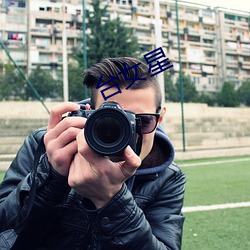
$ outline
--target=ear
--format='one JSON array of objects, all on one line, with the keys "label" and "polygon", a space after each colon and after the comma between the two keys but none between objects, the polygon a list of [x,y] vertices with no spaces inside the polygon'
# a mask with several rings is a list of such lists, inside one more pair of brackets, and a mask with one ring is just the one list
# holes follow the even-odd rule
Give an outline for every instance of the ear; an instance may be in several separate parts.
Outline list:
[{"label": "ear", "polygon": [[166,107],[163,107],[161,111],[160,116],[158,122],[158,124],[162,124],[160,123],[162,122],[166,112]]}]

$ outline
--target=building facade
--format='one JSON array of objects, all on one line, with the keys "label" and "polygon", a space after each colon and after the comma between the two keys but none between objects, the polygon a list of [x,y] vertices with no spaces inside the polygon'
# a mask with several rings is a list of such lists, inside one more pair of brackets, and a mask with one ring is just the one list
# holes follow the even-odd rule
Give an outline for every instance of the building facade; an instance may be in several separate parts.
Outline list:
[{"label": "building facade", "polygon": [[[213,93],[219,91],[224,81],[234,82],[236,88],[240,86],[241,82],[250,78],[250,18],[249,13],[245,12],[192,4],[187,2],[178,1],[178,12],[180,43],[181,65],[183,71],[186,75],[190,75],[199,92]],[[83,11],[82,0],[11,0],[0,0],[0,40],[4,43],[10,54],[19,66],[23,68],[26,73],[30,73],[32,69],[39,66],[46,70],[53,71],[56,77],[62,73],[64,52],[69,55],[82,46],[82,9]],[[119,16],[126,26],[131,27],[138,39],[143,54],[155,49],[156,40],[155,35],[155,19],[154,0],[111,0],[102,2],[103,5],[108,4],[108,15],[104,18],[115,18]],[[165,1],[160,1],[160,22],[163,50],[174,66],[170,73],[174,78],[178,77],[180,67],[178,57],[178,46],[176,4],[173,0]],[[0,57],[2,62],[6,63],[8,59],[7,54],[0,47]],[[89,9],[91,0],[87,0],[85,8]]]}]

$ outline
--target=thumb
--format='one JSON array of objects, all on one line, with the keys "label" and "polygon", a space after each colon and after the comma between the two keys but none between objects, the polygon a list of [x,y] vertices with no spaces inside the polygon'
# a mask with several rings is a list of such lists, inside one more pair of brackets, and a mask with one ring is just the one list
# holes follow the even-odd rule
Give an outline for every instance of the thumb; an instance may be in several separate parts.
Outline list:
[{"label": "thumb", "polygon": [[125,150],[124,151],[124,161],[125,161],[121,167],[122,169],[122,171],[125,177],[129,177],[132,176],[141,164],[141,160],[139,156],[134,152],[130,146],[127,146]]}]

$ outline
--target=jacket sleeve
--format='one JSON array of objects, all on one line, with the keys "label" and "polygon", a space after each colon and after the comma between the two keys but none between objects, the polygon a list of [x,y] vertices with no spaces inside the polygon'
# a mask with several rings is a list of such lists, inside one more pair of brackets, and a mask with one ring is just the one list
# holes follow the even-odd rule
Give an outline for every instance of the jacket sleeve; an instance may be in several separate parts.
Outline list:
[{"label": "jacket sleeve", "polygon": [[[41,156],[37,167],[37,171],[34,173],[34,156],[40,140],[42,140],[42,136],[45,132],[45,129],[41,129],[34,132],[27,137],[7,171],[3,180],[0,186],[0,232],[10,229],[16,229],[20,222],[27,216],[28,206],[28,198],[32,187],[33,175],[35,174],[36,187],[35,194],[31,216],[36,217],[37,220],[41,220],[44,218],[40,214],[45,214],[54,206],[60,204],[69,191],[69,187],[65,178],[55,173],[52,169],[49,163],[45,152],[41,152]],[[32,225],[27,224],[27,227],[32,228]],[[34,213],[39,213],[39,216],[35,216]],[[29,223],[30,219],[26,222]],[[40,213],[42,211],[46,213]]]},{"label": "jacket sleeve", "polygon": [[[103,249],[110,250],[108,249],[152,250],[181,249],[182,227],[183,227],[184,217],[181,212],[183,201],[185,180],[185,176],[180,170],[176,171],[171,170],[169,175],[167,181],[163,182],[158,193],[154,198],[147,197],[147,199],[151,199],[151,201],[147,203],[152,205],[146,205],[142,210],[138,205],[135,198],[125,185],[123,187],[110,203],[98,212],[96,223],[97,227],[96,231],[97,237],[102,243]],[[154,192],[154,187],[150,185],[153,194]],[[139,197],[145,200],[144,197]]]}]

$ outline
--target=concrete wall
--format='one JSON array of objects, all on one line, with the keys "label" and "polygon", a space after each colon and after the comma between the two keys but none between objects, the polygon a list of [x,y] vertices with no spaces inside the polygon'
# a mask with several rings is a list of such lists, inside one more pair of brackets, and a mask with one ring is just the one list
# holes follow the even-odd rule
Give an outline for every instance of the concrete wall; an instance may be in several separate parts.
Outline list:
[{"label": "concrete wall", "polygon": [[[184,104],[186,150],[190,150],[220,148],[243,147],[250,146],[250,108],[231,108],[209,107],[205,104],[189,104]],[[0,154],[14,153],[19,147],[24,137],[34,129],[41,126],[46,126],[49,115],[40,102],[0,102],[0,139],[1,143]],[[178,103],[166,103],[167,110],[163,125],[167,133],[173,142],[177,150],[183,150],[182,136],[181,105]],[[49,110],[58,103],[50,102],[45,103]]]},{"label": "concrete wall", "polygon": [[[186,149],[197,149],[229,147],[237,147],[250,146],[250,108],[243,107],[235,108],[209,107],[205,104],[196,104],[188,103],[184,105],[184,117],[185,129]],[[172,103],[166,103],[167,110],[164,124],[166,132],[175,144],[176,149],[183,149],[182,136],[181,104]]]}]

